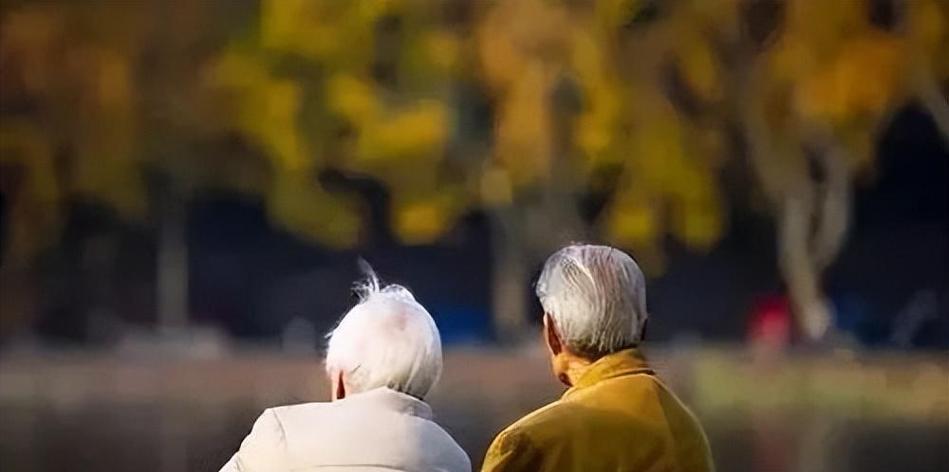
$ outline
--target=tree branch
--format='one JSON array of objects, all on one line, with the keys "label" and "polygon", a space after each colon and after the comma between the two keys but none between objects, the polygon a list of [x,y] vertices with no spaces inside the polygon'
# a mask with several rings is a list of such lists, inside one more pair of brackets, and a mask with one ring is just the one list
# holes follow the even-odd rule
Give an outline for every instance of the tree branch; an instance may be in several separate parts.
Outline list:
[{"label": "tree branch", "polygon": [[829,144],[817,161],[823,166],[824,178],[820,185],[817,194],[818,199],[813,208],[815,212],[816,222],[811,241],[811,251],[813,263],[818,270],[824,270],[835,260],[843,245],[849,228],[851,204],[851,181],[845,151],[835,144]]},{"label": "tree branch", "polygon": [[830,313],[828,305],[820,287],[820,269],[814,264],[809,245],[811,231],[814,187],[810,182],[805,182],[803,186],[789,189],[784,195],[778,216],[778,239],[779,263],[799,326],[808,339],[815,340],[822,338],[830,326]]},{"label": "tree branch", "polygon": [[919,99],[935,123],[945,141],[949,142],[949,103],[936,82],[932,77],[927,74],[920,74],[920,76],[917,94]]}]

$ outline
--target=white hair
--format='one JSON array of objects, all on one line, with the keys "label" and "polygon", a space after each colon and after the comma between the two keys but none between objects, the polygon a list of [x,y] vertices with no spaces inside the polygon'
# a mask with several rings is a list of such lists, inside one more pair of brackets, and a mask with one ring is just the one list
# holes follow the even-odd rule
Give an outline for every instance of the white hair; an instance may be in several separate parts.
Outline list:
[{"label": "white hair", "polygon": [[577,353],[593,357],[598,357],[636,345],[641,341],[643,328],[647,319],[645,285],[644,275],[632,257],[620,250],[607,246],[585,245],[570,245],[556,252],[548,258],[536,285],[536,293],[546,313],[550,316],[559,335],[566,346]]},{"label": "white hair", "polygon": [[437,327],[427,310],[417,302],[409,290],[399,285],[382,286],[373,271],[365,264],[368,279],[356,285],[360,302],[345,314],[329,337],[326,359],[327,373],[342,372],[347,390],[356,393],[380,387],[386,387],[423,399],[440,377],[442,369],[441,341]]}]

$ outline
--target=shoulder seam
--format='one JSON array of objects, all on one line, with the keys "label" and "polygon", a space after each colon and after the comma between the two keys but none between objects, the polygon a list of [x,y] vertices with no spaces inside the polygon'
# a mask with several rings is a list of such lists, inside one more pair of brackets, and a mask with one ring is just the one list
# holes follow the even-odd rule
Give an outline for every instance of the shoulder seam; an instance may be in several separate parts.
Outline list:
[{"label": "shoulder seam", "polygon": [[268,408],[267,411],[270,412],[277,424],[280,430],[281,441],[283,449],[286,450],[287,446],[287,435],[283,423],[281,419],[277,413],[275,408]]}]

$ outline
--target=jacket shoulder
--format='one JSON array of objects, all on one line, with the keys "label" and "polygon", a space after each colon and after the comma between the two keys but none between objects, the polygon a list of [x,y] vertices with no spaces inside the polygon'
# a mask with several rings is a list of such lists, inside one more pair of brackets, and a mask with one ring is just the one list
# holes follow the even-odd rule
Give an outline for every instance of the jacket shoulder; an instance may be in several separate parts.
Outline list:
[{"label": "jacket shoulder", "polygon": [[276,466],[281,467],[284,463],[284,455],[286,443],[286,437],[282,426],[273,409],[267,409],[256,420],[250,433],[244,438],[238,451],[222,470],[252,472],[268,470]]},{"label": "jacket shoulder", "polygon": [[301,415],[317,415],[327,413],[332,409],[332,403],[322,402],[313,402],[309,403],[305,403],[271,407],[264,411],[264,414],[271,413],[281,424],[284,420]]},{"label": "jacket shoulder", "polygon": [[562,431],[562,426],[572,422],[576,419],[579,412],[578,405],[562,400],[557,400],[529,413],[506,428],[498,435],[498,439],[505,439],[524,443],[537,444],[545,442],[552,433]]},{"label": "jacket shoulder", "polygon": [[[438,470],[467,472],[471,470],[470,460],[464,451],[445,430],[436,423],[427,419],[374,407],[356,408],[351,404],[340,402],[313,402],[272,408],[273,414],[277,419],[286,437],[287,451],[292,463],[301,466],[310,467],[318,465],[346,465],[366,462],[390,466],[396,470]],[[372,449],[359,445],[373,444]]]}]

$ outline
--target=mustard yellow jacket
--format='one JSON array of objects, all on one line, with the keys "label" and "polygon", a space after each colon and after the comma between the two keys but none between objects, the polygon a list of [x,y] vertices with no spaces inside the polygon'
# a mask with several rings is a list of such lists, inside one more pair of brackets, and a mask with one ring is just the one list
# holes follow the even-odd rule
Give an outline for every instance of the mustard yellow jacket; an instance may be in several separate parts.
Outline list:
[{"label": "mustard yellow jacket", "polygon": [[708,472],[713,470],[708,443],[700,424],[672,392],[650,370],[638,350],[629,349],[606,356],[596,361],[560,399],[529,414],[500,433],[488,449],[482,471],[568,472],[573,471]]}]

